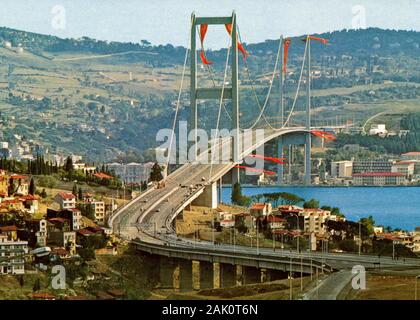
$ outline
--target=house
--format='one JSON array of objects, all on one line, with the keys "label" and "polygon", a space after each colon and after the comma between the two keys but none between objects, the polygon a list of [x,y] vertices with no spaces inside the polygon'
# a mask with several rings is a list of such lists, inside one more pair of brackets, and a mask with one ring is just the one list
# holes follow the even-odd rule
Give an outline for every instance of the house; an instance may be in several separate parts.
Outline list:
[{"label": "house", "polygon": [[23,205],[27,212],[32,213],[32,214],[38,211],[39,207],[39,199],[37,196],[28,194],[20,197],[19,198],[23,203]]},{"label": "house", "polygon": [[247,213],[239,213],[241,214],[236,214],[234,215],[235,223],[235,227],[242,225],[246,227],[249,231],[250,230],[254,228],[254,218],[251,214]]},{"label": "house", "polygon": [[0,193],[4,195],[5,197],[8,193],[8,177],[4,175],[0,175]]},{"label": "house", "polygon": [[60,209],[62,210],[76,208],[76,196],[71,193],[67,192],[60,192],[55,196],[54,201],[58,203],[60,205]]},{"label": "house", "polygon": [[16,226],[17,225],[11,225],[9,226],[4,226],[0,227],[0,233],[3,234],[7,235],[9,239],[16,240],[18,239],[18,233],[17,235],[18,229]]},{"label": "house", "polygon": [[11,211],[14,210],[18,211],[22,211],[24,210],[24,206],[22,201],[18,199],[6,199],[1,202],[2,207],[7,208],[7,210]]},{"label": "house", "polygon": [[287,224],[287,220],[283,218],[272,215],[270,215],[266,217],[267,227],[268,225],[269,230],[273,231],[276,230],[283,230],[286,228]]},{"label": "house", "polygon": [[82,215],[80,210],[75,208],[65,209],[67,210],[61,210],[59,211],[48,208],[47,211],[47,218],[56,218],[60,217],[66,219],[70,222],[70,228],[72,231],[76,231],[82,228]]},{"label": "house", "polygon": [[34,247],[38,246],[43,247],[47,245],[47,219],[26,219],[25,222],[25,227],[23,230],[19,230],[19,237],[24,240],[28,240],[29,246]]},{"label": "house", "polygon": [[19,195],[27,195],[29,190],[29,185],[27,181],[28,177],[23,175],[16,174],[12,174],[10,177],[10,180],[13,184],[13,193]]},{"label": "house", "polygon": [[[2,259],[0,261],[0,274],[13,274],[13,275],[25,273],[25,258],[21,255],[28,254],[28,242],[24,241],[11,239],[7,234],[0,233],[0,255]],[[3,259],[4,257],[8,257],[8,259]]]},{"label": "house", "polygon": [[54,244],[58,246],[67,248],[70,254],[73,255],[76,253],[76,232],[71,231],[70,222],[68,219],[62,218],[52,218],[48,220],[47,226],[48,230],[48,242]]},{"label": "house", "polygon": [[223,228],[233,228],[235,225],[235,220],[223,220],[221,221],[220,222],[220,226]]},{"label": "house", "polygon": [[272,207],[271,203],[254,203],[251,208],[250,211],[251,215],[255,217],[266,216],[271,214],[272,212]]}]

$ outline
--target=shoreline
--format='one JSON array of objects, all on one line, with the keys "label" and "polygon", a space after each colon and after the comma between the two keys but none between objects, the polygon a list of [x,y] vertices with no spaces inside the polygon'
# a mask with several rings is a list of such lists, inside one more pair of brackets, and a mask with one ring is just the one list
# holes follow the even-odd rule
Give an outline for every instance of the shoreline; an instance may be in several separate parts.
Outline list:
[{"label": "shoreline", "polygon": [[[261,185],[245,184],[241,184],[242,189],[243,188],[350,188],[405,188],[420,188],[420,185],[354,185],[350,186],[336,185]],[[231,184],[224,184],[223,183],[222,188],[232,188]]]}]

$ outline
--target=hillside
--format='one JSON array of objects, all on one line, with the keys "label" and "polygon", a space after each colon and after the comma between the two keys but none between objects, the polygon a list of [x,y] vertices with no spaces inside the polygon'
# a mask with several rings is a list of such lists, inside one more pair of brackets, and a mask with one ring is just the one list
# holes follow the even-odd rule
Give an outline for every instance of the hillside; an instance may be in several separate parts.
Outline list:
[{"label": "hillside", "polygon": [[[12,144],[16,142],[16,134],[27,140],[32,139],[49,149],[50,153],[77,153],[92,161],[109,161],[131,150],[132,160],[149,160],[152,154],[146,150],[156,146],[155,137],[158,129],[171,126],[185,49],[171,45],[153,46],[144,39],[140,44],[98,41],[90,38],[74,39],[63,39],[0,27],[0,115],[3,139]],[[320,71],[320,76],[313,81],[314,93],[313,103],[317,119],[327,121],[336,118],[337,112],[342,116],[351,116],[362,124],[369,116],[384,110],[416,110],[420,105],[420,69],[419,58],[420,32],[372,29],[340,31],[319,35],[330,40],[328,46],[312,45],[313,68]],[[251,55],[248,59],[250,74],[259,94],[265,93],[273,67],[278,41],[268,40],[262,43],[245,45]],[[294,38],[290,52],[289,73],[286,89],[289,102],[296,85],[297,69],[300,64],[303,47],[299,38]],[[251,118],[258,112],[251,94],[247,74],[241,67],[241,110],[244,118]],[[215,127],[217,101],[200,104],[200,119],[206,128]],[[220,81],[226,50],[209,51],[208,58],[214,62],[216,81]],[[199,68],[199,85],[212,86],[211,78],[204,69]],[[185,119],[188,111],[188,93],[184,93],[181,119]],[[273,115],[278,91],[274,85],[272,100],[267,111]],[[226,119],[221,126],[228,125]]]}]

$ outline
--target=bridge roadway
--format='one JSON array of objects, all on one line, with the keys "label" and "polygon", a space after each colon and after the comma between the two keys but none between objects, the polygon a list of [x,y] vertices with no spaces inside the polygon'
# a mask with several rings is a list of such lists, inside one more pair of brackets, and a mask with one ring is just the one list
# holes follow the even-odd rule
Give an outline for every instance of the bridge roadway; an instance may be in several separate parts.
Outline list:
[{"label": "bridge roadway", "polygon": [[[390,257],[382,257],[344,253],[299,252],[268,248],[261,248],[227,245],[216,245],[211,242],[201,241],[194,241],[177,236],[173,227],[173,220],[185,207],[204,192],[205,185],[217,181],[237,164],[233,162],[212,165],[199,163],[204,157],[208,157],[209,149],[200,154],[196,161],[186,163],[171,174],[165,179],[166,183],[163,188],[153,188],[134,199],[110,218],[109,225],[124,238],[138,244],[144,243],[159,246],[165,246],[172,251],[177,248],[181,251],[187,248],[196,252],[201,252],[209,255],[219,253],[229,254],[233,257],[242,254],[252,255],[255,260],[277,257],[287,258],[297,264],[299,259],[321,264],[336,269],[347,269],[357,265],[362,265],[368,268],[420,268],[420,259],[411,258],[394,260]],[[307,132],[302,128],[295,128],[267,133],[263,141],[253,142],[252,146],[242,152],[241,157],[248,155],[259,146],[268,141],[283,134],[298,132]],[[231,139],[222,139],[214,150],[230,147]]]}]

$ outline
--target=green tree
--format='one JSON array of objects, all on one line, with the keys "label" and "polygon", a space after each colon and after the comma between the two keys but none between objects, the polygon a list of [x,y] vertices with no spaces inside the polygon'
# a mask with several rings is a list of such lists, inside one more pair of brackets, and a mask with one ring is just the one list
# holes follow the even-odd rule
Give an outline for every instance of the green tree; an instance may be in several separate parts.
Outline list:
[{"label": "green tree", "polygon": [[30,195],[34,195],[35,194],[36,186],[35,188],[35,183],[33,178],[31,178],[28,192]]},{"label": "green tree", "polygon": [[150,181],[159,181],[163,179],[163,175],[162,174],[163,168],[157,163],[155,163],[152,168],[151,170],[150,177]]},{"label": "green tree", "polygon": [[42,189],[42,193],[41,191],[40,195],[42,198],[46,198],[47,196],[46,190],[44,189]]},{"label": "green tree", "polygon": [[306,209],[315,209],[319,208],[319,201],[315,199],[311,199],[307,201],[303,204],[303,207]]},{"label": "green tree", "polygon": [[233,204],[238,204],[240,201],[242,196],[242,192],[240,183],[236,182],[233,187],[232,189],[231,200]]},{"label": "green tree", "polygon": [[79,188],[78,191],[78,199],[80,202],[83,198],[83,192],[81,188]]},{"label": "green tree", "polygon": [[68,156],[66,160],[64,168],[67,173],[71,174],[73,171],[73,161],[71,156]]},{"label": "green tree", "polygon": [[40,280],[41,279],[37,278],[34,283],[33,288],[33,292],[36,292],[40,290],[41,289],[41,285]]}]

